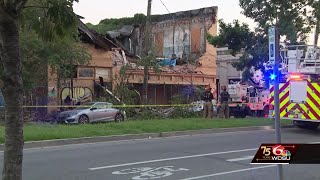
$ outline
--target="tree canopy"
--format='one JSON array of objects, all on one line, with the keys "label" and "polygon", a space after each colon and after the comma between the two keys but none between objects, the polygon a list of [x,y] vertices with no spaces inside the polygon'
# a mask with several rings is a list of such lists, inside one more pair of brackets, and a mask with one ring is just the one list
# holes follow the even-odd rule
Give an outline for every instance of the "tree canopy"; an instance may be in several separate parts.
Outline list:
[{"label": "tree canopy", "polygon": [[209,43],[215,46],[220,47],[227,47],[231,50],[231,54],[235,56],[238,53],[243,53],[239,60],[239,61],[233,63],[232,65],[239,71],[243,71],[243,78],[246,79],[250,78],[252,74],[251,68],[255,66],[255,69],[264,69],[264,63],[268,61],[268,41],[267,37],[263,34],[254,32],[250,30],[248,25],[244,23],[241,24],[237,19],[232,23],[226,23],[222,20],[219,20],[220,28],[219,32],[219,36],[215,36],[208,35],[208,39]]},{"label": "tree canopy", "polygon": [[106,34],[107,30],[108,31],[119,29],[123,26],[126,25],[136,25],[145,24],[146,20],[146,16],[143,14],[138,13],[134,15],[134,17],[115,18],[105,19],[101,20],[98,25],[94,25],[90,23],[85,24],[90,28],[91,28],[95,30],[99,33],[102,34]]},{"label": "tree canopy", "polygon": [[237,70],[243,71],[242,78],[246,80],[252,76],[252,66],[255,70],[259,69],[267,75],[268,73],[265,69],[264,63],[268,62],[268,29],[272,26],[277,26],[280,31],[280,35],[283,40],[282,43],[288,44],[306,44],[307,39],[319,18],[319,0],[306,0],[284,1],[254,0],[239,0],[240,7],[243,9],[243,14],[247,17],[251,18],[258,24],[254,31],[250,30],[247,24],[243,23],[242,24],[236,20],[232,23],[227,24],[223,20],[219,20],[220,24],[219,36],[215,36],[215,37],[208,35],[208,41],[215,46],[226,46],[232,51],[232,55],[234,55],[242,50],[242,55],[238,62],[234,62],[233,65]]},{"label": "tree canopy", "polygon": [[305,42],[311,30],[314,23],[312,19],[312,12],[307,8],[311,8],[310,4],[312,0],[279,1],[258,0],[239,0],[240,7],[243,9],[242,13],[247,17],[252,18],[258,24],[257,31],[267,33],[269,27],[275,25],[280,29],[280,35],[285,37],[286,41],[291,44],[296,44],[301,42]]},{"label": "tree canopy", "polygon": [[[75,65],[82,65],[87,63],[90,58],[90,56],[83,47],[82,48],[77,37],[77,24],[78,20],[76,16],[70,12],[70,17],[66,16],[66,22],[61,22],[61,25],[53,25],[53,23],[49,23],[48,30],[43,28],[48,26],[43,24],[45,20],[48,24],[48,19],[43,18],[43,22],[36,20],[39,15],[40,18],[47,14],[47,9],[44,7],[48,7],[51,5],[46,2],[32,0],[28,2],[22,14],[22,20],[20,31],[20,37],[21,47],[23,80],[24,90],[31,90],[34,85],[41,86],[46,84],[47,79],[38,77],[47,77],[47,73],[42,69],[50,67],[57,72],[60,78],[70,78]],[[62,10],[70,5],[69,2],[57,1],[52,6],[59,6],[64,13],[66,11]],[[70,24],[64,30],[63,28],[69,20]],[[56,15],[52,14],[47,16],[53,16],[57,19]],[[55,4],[57,3],[62,3],[59,5]],[[60,30],[55,29],[56,26]],[[66,8],[70,11],[71,9]],[[1,68],[0,72],[2,72]]]}]

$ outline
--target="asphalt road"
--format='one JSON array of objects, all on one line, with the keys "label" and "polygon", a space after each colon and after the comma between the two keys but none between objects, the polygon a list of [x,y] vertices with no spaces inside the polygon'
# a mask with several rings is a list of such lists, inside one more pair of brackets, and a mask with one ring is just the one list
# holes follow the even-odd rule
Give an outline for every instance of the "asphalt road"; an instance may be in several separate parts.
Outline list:
[{"label": "asphalt road", "polygon": [[[118,180],[173,179],[194,180],[192,179],[253,180],[277,180],[277,175],[276,166],[272,165],[251,165],[250,162],[257,149],[261,143],[274,143],[275,138],[273,130],[265,130],[261,131],[241,132],[190,136],[140,140],[74,145],[44,148],[27,149],[24,151],[23,180]],[[285,179],[296,180],[303,180],[320,179],[319,165],[283,165],[284,171]],[[303,130],[294,128],[295,129],[282,129],[282,136],[283,143],[304,143],[319,142],[320,130],[316,131]],[[3,152],[0,153],[0,162],[3,162]],[[2,163],[0,163],[0,169],[2,169]]]}]

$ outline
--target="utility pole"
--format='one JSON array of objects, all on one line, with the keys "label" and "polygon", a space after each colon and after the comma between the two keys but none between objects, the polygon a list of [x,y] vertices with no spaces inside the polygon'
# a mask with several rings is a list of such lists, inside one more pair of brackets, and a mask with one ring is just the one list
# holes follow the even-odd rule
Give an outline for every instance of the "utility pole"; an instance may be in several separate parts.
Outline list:
[{"label": "utility pole", "polygon": [[[280,37],[278,28],[273,26],[269,28],[269,33],[268,31],[269,37],[269,61],[271,66],[274,66],[273,71],[274,76],[275,74],[274,85],[274,99],[275,119],[276,139],[276,143],[280,144],[281,142],[280,121],[280,114],[279,85],[279,81],[280,77],[279,68],[280,59],[279,48]],[[280,163],[277,167],[278,177],[279,180],[283,180],[283,169],[281,164]]]},{"label": "utility pole", "polygon": [[314,44],[316,47],[318,43],[318,38],[320,34],[320,16],[319,18],[318,16],[316,25],[315,29]]},{"label": "utility pole", "polygon": [[[144,49],[143,58],[147,57],[149,55],[149,51],[151,46],[151,25],[150,27],[151,21],[151,14],[152,0],[148,0],[148,5],[146,21],[145,30],[145,34],[144,41],[145,41],[144,45]],[[143,91],[143,100],[144,104],[147,104],[148,102],[148,79],[149,79],[148,75],[149,69],[149,65],[148,58],[146,59],[144,59],[144,72]]]}]

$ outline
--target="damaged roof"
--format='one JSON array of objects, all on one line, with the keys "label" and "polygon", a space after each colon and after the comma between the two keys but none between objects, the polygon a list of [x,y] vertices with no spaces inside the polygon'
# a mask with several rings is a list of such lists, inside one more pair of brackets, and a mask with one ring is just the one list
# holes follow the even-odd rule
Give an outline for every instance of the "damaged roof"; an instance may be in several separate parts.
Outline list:
[{"label": "damaged roof", "polygon": [[134,26],[130,25],[126,25],[121,28],[122,29],[112,31],[108,31],[107,34],[108,35],[112,38],[117,38],[121,36],[127,37],[131,35],[134,29]]},{"label": "damaged roof", "polygon": [[79,21],[79,25],[78,29],[81,37],[83,41],[88,41],[98,47],[104,49],[111,52],[112,48],[119,48],[123,50],[127,56],[132,58],[139,59],[139,57],[126,50],[122,45],[116,42],[110,37],[101,35],[92,29],[89,29],[80,19]]},{"label": "damaged roof", "polygon": [[170,20],[184,19],[188,18],[201,17],[205,16],[206,17],[213,17],[215,22],[218,8],[217,6],[212,6],[214,7],[208,7],[199,9],[184,11],[177,12],[168,14],[158,15],[153,15],[152,21],[154,22],[158,22]]}]

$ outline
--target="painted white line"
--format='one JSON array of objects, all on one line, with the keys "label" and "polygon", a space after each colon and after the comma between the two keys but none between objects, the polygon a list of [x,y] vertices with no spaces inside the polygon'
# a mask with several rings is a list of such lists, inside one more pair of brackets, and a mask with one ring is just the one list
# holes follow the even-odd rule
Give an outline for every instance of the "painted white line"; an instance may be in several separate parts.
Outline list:
[{"label": "painted white line", "polygon": [[219,152],[203,154],[192,155],[188,156],[183,156],[170,158],[160,159],[150,160],[146,161],[142,161],[130,163],[120,164],[107,166],[103,166],[99,167],[89,168],[89,170],[94,170],[105,169],[117,167],[129,166],[134,165],[143,164],[159,162],[168,161],[184,159],[194,158],[198,157],[202,157],[216,155],[225,154],[234,153],[243,152],[252,151],[256,151],[257,149],[258,148],[254,148],[250,149],[236,150],[231,151]]},{"label": "painted white line", "polygon": [[320,144],[320,142],[311,142],[308,144]]},{"label": "painted white line", "polygon": [[227,159],[226,161],[231,162],[241,161],[251,159],[253,159],[254,156],[245,156],[243,157],[231,159]]},{"label": "painted white line", "polygon": [[192,180],[206,178],[211,177],[224,175],[236,173],[242,172],[255,170],[260,169],[268,168],[277,166],[275,165],[270,165],[266,166],[263,166],[250,168],[242,169],[231,171],[224,172],[212,174],[200,176],[187,178],[185,179],[181,179],[184,180]]},{"label": "painted white line", "polygon": [[[289,165],[289,163],[264,163],[262,164],[266,164],[279,165]],[[249,163],[252,164],[261,165],[261,163]]]}]

